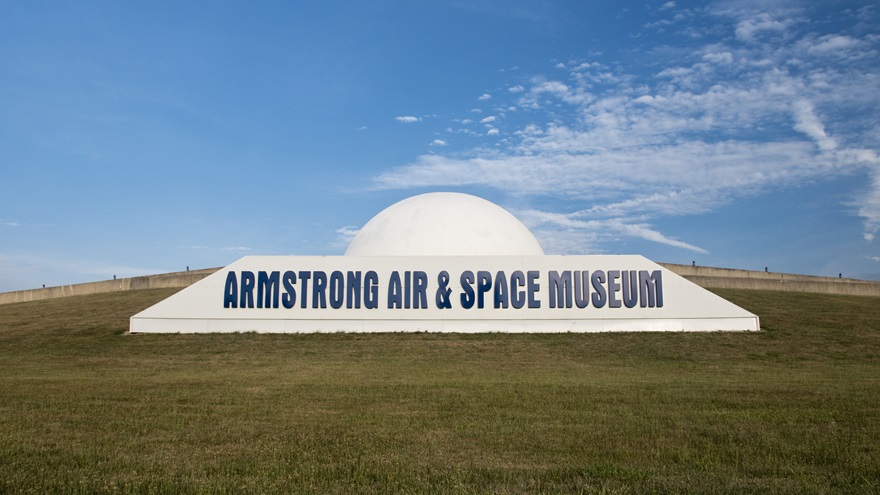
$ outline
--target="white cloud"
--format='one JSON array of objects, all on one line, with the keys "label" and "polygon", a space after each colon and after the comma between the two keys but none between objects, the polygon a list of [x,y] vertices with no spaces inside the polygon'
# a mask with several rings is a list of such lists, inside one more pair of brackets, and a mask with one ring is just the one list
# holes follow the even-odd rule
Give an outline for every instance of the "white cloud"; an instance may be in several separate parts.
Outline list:
[{"label": "white cloud", "polygon": [[873,241],[880,230],[880,169],[875,171],[869,191],[865,195],[862,199],[858,214],[864,219],[864,231],[863,235],[866,241]]},{"label": "white cloud", "polygon": [[402,123],[415,123],[420,121],[421,119],[419,117],[411,116],[396,116],[395,120]]},{"label": "white cloud", "polygon": [[[504,118],[511,132],[491,147],[475,147],[467,154],[420,156],[410,164],[386,171],[374,179],[379,188],[458,186],[486,186],[521,197],[556,198],[585,207],[573,212],[530,212],[531,223],[544,238],[564,243],[585,238],[596,248],[612,236],[637,238],[696,252],[703,252],[695,243],[661,233],[651,225],[655,219],[709,212],[717,207],[783,187],[790,187],[848,174],[869,177],[870,187],[851,201],[864,226],[863,237],[872,241],[880,230],[880,162],[877,151],[880,136],[874,116],[880,112],[880,70],[866,57],[827,57],[834,50],[876,50],[880,38],[795,32],[805,24],[797,11],[776,9],[751,11],[746,3],[734,1],[709,13],[729,21],[738,38],[719,38],[671,52],[676,56],[657,57],[653,76],[610,69],[597,62],[569,62],[569,78],[564,80],[535,76],[529,89],[517,85],[512,93],[528,119],[515,128],[514,116]],[[495,135],[494,116],[481,120]]]},{"label": "white cloud", "polygon": [[351,242],[354,238],[359,232],[361,228],[354,226],[348,225],[336,229],[337,237],[336,241],[333,244],[334,247],[341,248],[345,248],[349,246]]},{"label": "white cloud", "polygon": [[711,63],[722,64],[731,64],[733,61],[733,57],[732,53],[728,51],[722,52],[712,52],[704,54],[702,58],[706,61]]},{"label": "white cloud", "polygon": [[485,93],[476,99],[479,101],[486,101],[492,98],[491,94]]},{"label": "white cloud", "polygon": [[835,140],[828,136],[822,124],[816,115],[812,104],[805,100],[799,100],[794,103],[794,118],[795,122],[794,129],[802,132],[815,141],[821,150],[832,150],[836,148],[837,144]]},{"label": "white cloud", "polygon": [[[498,189],[533,195],[556,194],[615,207],[622,214],[641,214],[659,209],[668,214],[685,214],[705,211],[720,204],[734,195],[751,194],[782,181],[795,182],[800,177],[814,175],[808,171],[800,170],[800,164],[813,159],[812,145],[802,142],[754,143],[722,142],[718,143],[618,144],[608,150],[596,144],[590,133],[569,132],[546,132],[531,139],[535,142],[529,146],[530,155],[507,154],[463,159],[431,155],[421,156],[414,164],[391,170],[377,177],[377,184],[383,188],[402,188],[444,185],[487,185]],[[679,190],[678,197],[660,194]]]},{"label": "white cloud", "polygon": [[431,145],[434,146],[445,146],[449,144],[444,140],[440,139],[436,139],[432,141]]},{"label": "white cloud", "polygon": [[843,35],[827,35],[817,39],[808,49],[810,51],[816,53],[825,53],[853,48],[860,46],[862,43],[856,39]]},{"label": "white cloud", "polygon": [[662,5],[660,9],[662,10],[666,10],[674,8],[676,5],[677,4],[673,1],[668,1]]},{"label": "white cloud", "polygon": [[514,94],[523,92],[526,89],[521,85],[517,84],[508,88],[509,93],[514,93]]},{"label": "white cloud", "polygon": [[[642,223],[630,223],[617,219],[595,220],[579,220],[573,215],[569,215],[532,210],[517,212],[517,216],[530,226],[537,227],[540,232],[544,224],[549,224],[570,231],[584,231],[596,233],[605,233],[612,232],[631,237],[635,237],[659,243],[702,253],[708,253],[704,249],[666,236]],[[557,230],[551,228],[551,232]]]},{"label": "white cloud", "polygon": [[[814,160],[812,145],[802,142],[760,143],[740,143],[736,142],[671,144],[665,146],[645,144],[609,150],[595,146],[587,135],[568,132],[564,139],[553,133],[538,134],[534,150],[557,147],[557,150],[537,151],[531,156],[511,155],[457,159],[440,156],[421,156],[415,164],[387,172],[376,179],[379,187],[392,188],[481,185],[525,195],[563,197],[595,206],[567,217],[568,222],[545,222],[542,235],[546,236],[559,229],[590,231],[608,229],[621,236],[635,237],[698,252],[702,249],[682,240],[672,239],[651,228],[648,219],[707,212],[734,199],[746,197],[783,184],[796,184],[800,180],[814,176],[815,172],[801,166]],[[828,163],[823,166],[831,171],[836,164]],[[582,221],[571,220],[576,216],[587,218]]]},{"label": "white cloud", "polygon": [[199,245],[190,245],[188,246],[181,246],[181,249],[186,249],[200,251],[218,251],[247,252],[252,250],[252,248],[243,246],[235,246],[215,247]]},{"label": "white cloud", "polygon": [[740,21],[736,26],[735,33],[738,39],[747,42],[751,42],[756,41],[759,36],[770,34],[778,34],[783,33],[797,22],[797,19],[787,18],[778,19],[766,12]]},{"label": "white cloud", "polygon": [[558,81],[545,81],[547,82],[542,82],[534,86],[531,91],[533,93],[554,93],[560,95],[564,95],[568,93],[569,89],[568,85]]},{"label": "white cloud", "polygon": [[[542,107],[540,99],[546,97],[557,98],[568,104],[579,105],[593,100],[593,96],[584,88],[577,87],[573,88],[563,82],[557,81],[542,81],[538,80],[525,96],[520,99],[520,104],[525,107],[530,108],[538,108]],[[578,75],[578,79],[583,80],[586,78],[582,75]]]},{"label": "white cloud", "polygon": [[485,124],[491,123],[496,121],[496,117],[494,116],[489,116],[480,120],[480,123]]},{"label": "white cloud", "polygon": [[499,134],[499,130],[495,128],[490,128],[487,132],[486,134],[491,136],[492,135],[497,135]]}]

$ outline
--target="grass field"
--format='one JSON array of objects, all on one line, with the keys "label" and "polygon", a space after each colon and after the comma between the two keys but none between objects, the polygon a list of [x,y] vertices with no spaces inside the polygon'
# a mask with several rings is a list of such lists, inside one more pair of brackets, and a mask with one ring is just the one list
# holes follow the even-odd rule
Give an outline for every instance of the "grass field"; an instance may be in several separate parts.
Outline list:
[{"label": "grass field", "polygon": [[95,295],[0,306],[0,493],[628,493],[880,493],[880,299],[793,293],[717,291],[723,296],[761,316],[761,333],[501,334],[125,335],[129,316],[174,292],[169,289]]}]

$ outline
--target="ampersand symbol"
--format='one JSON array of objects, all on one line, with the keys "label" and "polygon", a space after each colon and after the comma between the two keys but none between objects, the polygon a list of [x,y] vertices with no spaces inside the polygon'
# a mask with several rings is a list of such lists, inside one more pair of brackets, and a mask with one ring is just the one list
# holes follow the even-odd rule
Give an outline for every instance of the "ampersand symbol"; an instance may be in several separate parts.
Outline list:
[{"label": "ampersand symbol", "polygon": [[435,299],[436,304],[439,309],[448,309],[452,307],[450,297],[452,290],[447,288],[449,281],[449,275],[447,271],[441,271],[438,277],[438,287]]}]

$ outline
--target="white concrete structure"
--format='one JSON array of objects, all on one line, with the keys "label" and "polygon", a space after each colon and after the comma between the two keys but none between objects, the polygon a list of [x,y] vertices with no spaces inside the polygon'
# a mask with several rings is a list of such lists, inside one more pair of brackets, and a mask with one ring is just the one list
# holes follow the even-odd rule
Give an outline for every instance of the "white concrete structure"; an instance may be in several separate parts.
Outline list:
[{"label": "white concrete structure", "polygon": [[461,193],[438,192],[419,195],[401,201],[385,209],[370,220],[353,239],[345,254],[349,256],[476,256],[543,255],[544,251],[535,237],[519,220],[506,210],[484,199]]},{"label": "white concrete structure", "polygon": [[484,200],[461,194],[433,193],[404,200],[379,213],[357,234],[345,256],[279,257],[251,256],[240,260],[131,318],[130,332],[399,332],[422,331],[445,332],[542,332],[759,330],[758,317],[640,256],[546,256],[534,236],[510,213]]}]

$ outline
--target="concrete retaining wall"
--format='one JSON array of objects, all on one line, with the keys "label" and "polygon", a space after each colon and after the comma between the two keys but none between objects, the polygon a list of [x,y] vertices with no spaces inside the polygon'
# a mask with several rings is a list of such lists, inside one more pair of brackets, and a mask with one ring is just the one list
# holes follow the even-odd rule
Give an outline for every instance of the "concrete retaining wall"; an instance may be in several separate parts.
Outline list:
[{"label": "concrete retaining wall", "polygon": [[661,263],[661,265],[683,277],[703,287],[710,288],[720,288],[808,292],[865,296],[880,296],[880,282],[855,279],[825,277],[733,269]]},{"label": "concrete retaining wall", "polygon": [[[880,297],[880,282],[854,279],[824,277],[697,266],[660,263],[664,267],[705,288],[723,288],[809,292]],[[181,288],[189,286],[215,272],[221,268],[205,269],[88,283],[0,293],[0,304],[24,302],[77,295],[155,288]]]},{"label": "concrete retaining wall", "polygon": [[39,300],[70,296],[132,290],[160,288],[185,288],[217,271],[219,268],[205,269],[154,275],[78,284],[17,291],[4,293],[0,293],[0,304],[35,301]]}]

